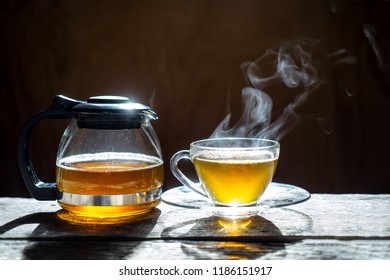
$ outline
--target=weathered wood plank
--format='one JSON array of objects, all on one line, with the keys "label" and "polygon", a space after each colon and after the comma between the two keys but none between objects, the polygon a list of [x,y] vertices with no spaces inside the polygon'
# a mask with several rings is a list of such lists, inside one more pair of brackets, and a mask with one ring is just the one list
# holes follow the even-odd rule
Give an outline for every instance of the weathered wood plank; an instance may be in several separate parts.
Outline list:
[{"label": "weathered wood plank", "polygon": [[129,240],[162,239],[226,240],[241,241],[247,240],[272,241],[292,241],[307,238],[329,238],[348,239],[361,238],[376,239],[390,239],[390,195],[342,195],[314,194],[311,199],[301,204],[279,209],[272,209],[252,219],[232,222],[217,218],[199,210],[178,208],[161,203],[156,210],[144,216],[136,218],[130,222],[111,225],[89,225],[71,224],[57,218],[59,208],[55,202],[42,202],[31,199],[13,198],[0,198],[0,239],[64,239],[83,239],[88,238]]},{"label": "weathered wood plank", "polygon": [[198,210],[177,208],[161,203],[156,210],[145,216],[139,217],[130,222],[110,225],[94,225],[72,224],[59,219],[57,215],[60,209],[55,202],[40,202],[32,199],[10,198],[0,198],[0,259],[224,259],[390,259],[390,207],[389,203],[390,195],[340,195],[314,194],[310,200],[304,203],[286,208],[272,209],[259,216],[244,220],[234,222],[215,217]]},{"label": "weathered wood plank", "polygon": [[288,243],[254,243],[232,242],[194,241],[167,241],[159,240],[137,241],[90,241],[86,240],[82,242],[76,241],[38,241],[16,240],[0,240],[0,259],[4,260],[21,259],[37,259],[82,260],[89,259],[96,260],[103,259],[112,260],[135,259],[139,260],[198,259],[208,260],[213,259],[225,260],[230,259],[267,259],[271,260],[284,259],[293,259],[297,260],[310,259],[332,259],[339,260],[358,259],[363,260],[367,259],[390,260],[390,240],[358,240],[346,241],[325,239],[321,240],[308,239],[303,241]]}]

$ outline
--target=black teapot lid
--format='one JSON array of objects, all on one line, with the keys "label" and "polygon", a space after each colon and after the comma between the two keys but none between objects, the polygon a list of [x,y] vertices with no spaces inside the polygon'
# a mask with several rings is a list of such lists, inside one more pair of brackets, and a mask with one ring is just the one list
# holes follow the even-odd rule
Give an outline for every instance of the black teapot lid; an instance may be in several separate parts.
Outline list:
[{"label": "black teapot lid", "polygon": [[74,100],[64,96],[60,95],[55,97],[60,100],[66,101],[68,105],[66,109],[71,112],[73,116],[77,119],[77,124],[79,128],[98,129],[123,129],[140,128],[144,119],[157,119],[156,113],[147,106],[140,103],[132,102],[129,98],[121,96],[97,96],[91,97],[86,101],[82,101]]}]

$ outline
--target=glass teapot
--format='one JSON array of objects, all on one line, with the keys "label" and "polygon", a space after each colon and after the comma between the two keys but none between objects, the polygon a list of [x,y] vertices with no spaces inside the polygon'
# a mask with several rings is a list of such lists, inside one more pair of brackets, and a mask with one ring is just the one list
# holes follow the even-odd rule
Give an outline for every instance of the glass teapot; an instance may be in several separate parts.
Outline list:
[{"label": "glass teapot", "polygon": [[[164,176],[162,155],[159,141],[149,120],[157,120],[157,115],[148,107],[139,103],[133,103],[127,97],[111,96],[98,96],[89,98],[86,102],[72,99],[59,95],[53,99],[53,103],[47,110],[32,117],[21,130],[18,141],[18,161],[24,181],[33,197],[38,200],[57,200],[61,207],[78,216],[99,218],[122,217],[148,212],[159,203]],[[40,121],[45,119],[71,119],[70,123],[64,132],[59,145],[56,162],[56,183],[49,183],[40,181],[34,169],[28,150],[28,141],[31,130]]]}]

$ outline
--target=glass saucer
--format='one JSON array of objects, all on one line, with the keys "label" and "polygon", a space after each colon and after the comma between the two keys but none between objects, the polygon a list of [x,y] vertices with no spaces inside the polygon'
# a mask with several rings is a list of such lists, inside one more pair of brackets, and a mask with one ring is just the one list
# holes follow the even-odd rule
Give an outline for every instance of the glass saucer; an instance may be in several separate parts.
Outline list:
[{"label": "glass saucer", "polygon": [[184,186],[179,186],[165,191],[161,196],[162,201],[168,204],[186,208],[201,209],[212,212],[212,214],[227,216],[246,216],[255,215],[269,208],[273,208],[286,206],[304,202],[310,198],[310,193],[302,188],[294,185],[272,182],[267,188],[256,206],[235,207],[217,206],[207,197],[199,194]]}]

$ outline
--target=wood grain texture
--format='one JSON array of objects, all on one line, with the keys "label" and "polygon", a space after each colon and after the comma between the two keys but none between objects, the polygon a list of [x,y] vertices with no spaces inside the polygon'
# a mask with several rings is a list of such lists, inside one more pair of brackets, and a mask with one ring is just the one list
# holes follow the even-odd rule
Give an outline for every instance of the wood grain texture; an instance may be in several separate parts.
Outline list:
[{"label": "wood grain texture", "polygon": [[162,203],[153,211],[144,216],[135,216],[133,220],[113,225],[94,225],[72,224],[57,218],[60,209],[56,202],[44,202],[31,199],[15,198],[0,198],[0,222],[0,238],[58,239],[77,239],[86,237],[123,239],[127,240],[136,239],[193,239],[197,240],[208,239],[249,240],[253,239],[271,241],[275,239],[288,240],[299,240],[307,237],[318,238],[332,237],[341,239],[366,238],[390,238],[390,195],[363,195],[355,194],[345,195],[313,194],[309,200],[301,204],[288,207],[271,209],[250,219],[244,219],[238,223],[236,227],[230,225],[224,219],[213,216],[200,210],[179,208]]},{"label": "wood grain texture", "polygon": [[0,259],[194,259],[390,259],[390,243],[390,195],[372,195],[350,194],[341,195],[313,194],[310,200],[300,204],[278,209],[272,209],[248,220],[242,220],[228,223],[226,219],[211,216],[199,210],[178,208],[162,203],[153,211],[146,215],[135,218],[131,221],[112,225],[84,224],[72,224],[57,218],[60,209],[55,202],[43,202],[22,198],[0,198]]},{"label": "wood grain texture", "polygon": [[50,241],[0,240],[0,260],[18,260],[23,259],[46,260],[119,260],[129,259],[140,260],[234,260],[245,259],[252,260],[256,259],[273,260],[312,260],[390,260],[390,240],[355,240],[347,241],[327,239],[316,240],[306,239],[307,240],[288,243],[258,243],[202,241],[185,241],[181,242],[156,240],[140,241],[85,241],[81,242],[71,241]]}]

